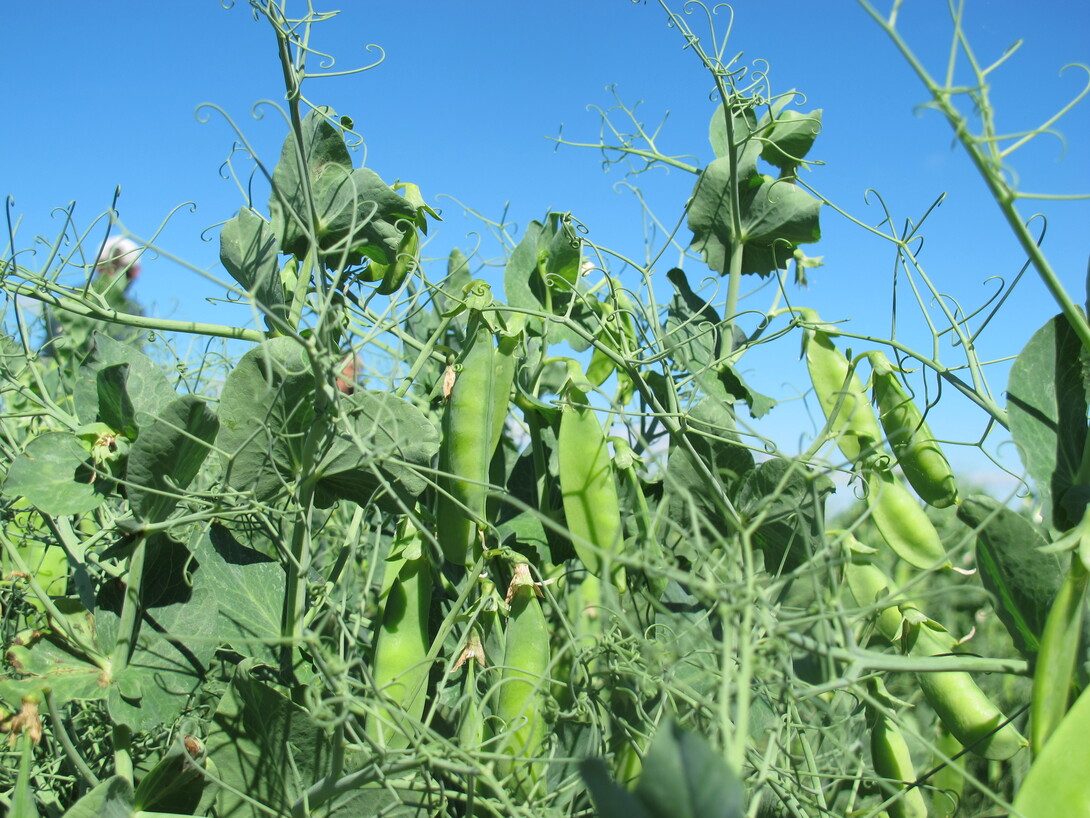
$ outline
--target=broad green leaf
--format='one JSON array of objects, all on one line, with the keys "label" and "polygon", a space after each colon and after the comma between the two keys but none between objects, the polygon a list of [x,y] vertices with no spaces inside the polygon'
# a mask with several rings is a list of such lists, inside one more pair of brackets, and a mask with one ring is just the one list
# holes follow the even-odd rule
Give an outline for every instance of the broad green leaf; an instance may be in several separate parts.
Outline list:
[{"label": "broad green leaf", "polygon": [[[792,109],[780,111],[762,134],[764,142],[761,154],[762,159],[789,175],[794,173],[801,159],[808,153],[821,129],[822,123],[822,109],[817,109],[805,114]],[[767,122],[767,117],[761,123]]]},{"label": "broad green leaf", "polygon": [[1007,394],[1007,408],[1011,434],[1024,464],[1051,516],[1052,523],[1060,530],[1071,529],[1081,518],[1086,499],[1078,490],[1074,494],[1081,498],[1072,503],[1065,503],[1065,495],[1072,489],[1082,458],[1087,436],[1087,396],[1081,344],[1064,315],[1057,315],[1037,331],[1019,354],[1011,369]]},{"label": "broad green leaf", "polygon": [[120,776],[113,776],[101,782],[81,798],[65,812],[63,818],[134,818],[137,813],[134,805],[132,784],[127,778]]},{"label": "broad green leaf", "polygon": [[[597,333],[599,323],[594,312],[604,309],[598,300],[576,295],[585,292],[586,286],[579,274],[582,246],[562,213],[549,213],[545,222],[531,221],[523,237],[508,260],[504,275],[504,294],[511,306],[565,317],[581,326],[591,336]],[[547,330],[551,341],[568,343],[576,352],[589,348],[589,341],[563,323],[550,323]],[[547,329],[537,320],[530,325],[534,334],[540,334]]]},{"label": "broad green leaf", "polygon": [[704,738],[670,722],[661,725],[644,758],[643,771],[634,793],[653,818],[740,818],[744,815],[742,782]]},{"label": "broad green leaf", "polygon": [[[217,706],[205,740],[208,756],[215,764],[224,785],[220,798],[218,815],[222,818],[268,814],[251,805],[242,794],[281,814],[287,812],[306,789],[318,783],[328,773],[333,755],[333,738],[325,728],[315,723],[305,709],[295,704],[279,690],[258,680],[251,672],[255,668],[249,663],[243,663]],[[378,814],[362,810],[365,805],[372,810],[384,804],[369,803],[377,796],[380,802],[389,803],[389,793],[369,792],[370,798],[354,806],[350,800],[321,803],[321,798],[312,792],[308,816],[361,816]],[[361,757],[350,752],[345,760],[344,775],[360,767]]]},{"label": "broad green leaf", "polygon": [[218,603],[215,637],[219,645],[227,646],[242,656],[254,657],[273,667],[279,662],[278,647],[270,643],[280,638],[285,582],[284,570],[280,563],[242,546],[222,526],[214,525],[195,547],[195,556],[199,560],[211,593]]},{"label": "broad green leaf", "polygon": [[127,494],[131,506],[137,518],[149,523],[161,522],[169,517],[180,500],[182,493],[197,475],[217,435],[219,423],[215,415],[202,400],[191,394],[173,401],[154,422],[145,426],[129,453],[126,476],[128,481]]},{"label": "broad green leaf", "polygon": [[744,177],[739,192],[740,232],[735,236],[732,220],[730,161],[725,157],[713,161],[702,173],[694,188],[688,215],[688,225],[694,235],[690,246],[702,255],[709,267],[725,276],[730,271],[733,241],[737,241],[742,247],[741,273],[765,276],[788,265],[798,244],[818,241],[821,235],[818,220],[821,202],[794,184],[760,176]]},{"label": "broad green leaf", "polygon": [[[709,267],[725,276],[731,268],[731,255],[737,246],[742,250],[741,273],[766,275],[787,266],[799,244],[817,241],[820,237],[818,218],[820,202],[790,182],[778,181],[758,173],[757,160],[764,150],[780,162],[785,159],[775,147],[776,124],[766,115],[758,125],[752,109],[736,110],[732,113],[733,139],[728,139],[724,110],[721,104],[711,119],[710,139],[718,157],[701,172],[691,198],[688,213],[688,226],[693,232],[691,247],[702,254]],[[804,127],[796,128],[786,122],[779,128],[784,147],[801,150]],[[736,176],[732,177],[728,142],[733,142]],[[738,230],[736,235],[733,216],[736,197],[738,205]]]},{"label": "broad green leaf", "polygon": [[133,440],[137,438],[138,431],[134,407],[128,393],[127,386],[129,363],[122,363],[107,366],[99,370],[96,377],[99,409],[98,421],[105,424],[112,430]]},{"label": "broad green leaf", "polygon": [[179,396],[164,372],[134,345],[119,342],[101,333],[95,333],[93,347],[89,356],[80,369],[80,377],[75,386],[74,396],[78,417],[85,423],[100,421],[101,408],[99,404],[97,373],[104,368],[121,363],[129,365],[126,381],[126,392],[135,411],[137,426],[146,417],[156,417],[172,401]]},{"label": "broad green leaf", "polygon": [[328,107],[309,111],[302,124],[303,140],[301,151],[305,168],[299,166],[300,150],[294,132],[289,132],[273,175],[273,190],[270,200],[272,230],[278,239],[281,252],[303,258],[307,253],[313,232],[306,226],[310,219],[306,185],[310,187],[316,220],[313,230],[323,262],[329,267],[341,269],[345,266],[360,263],[366,257],[384,264],[393,264],[405,227],[417,221],[417,209],[367,168],[354,169],[341,131],[327,120],[334,115]]},{"label": "broad green leaf", "polygon": [[834,485],[827,475],[813,472],[800,461],[779,457],[775,457],[760,463],[743,477],[735,501],[740,514],[748,521],[762,515],[763,519],[752,539],[764,552],[766,570],[773,572],[791,572],[810,559],[821,540],[824,529],[824,505],[826,497],[834,491]]},{"label": "broad green leaf", "polygon": [[1064,577],[1066,559],[1057,554],[1040,553],[1047,541],[1030,521],[986,494],[964,498],[957,512],[958,518],[976,531],[976,560],[984,587],[989,592],[994,609],[1012,637],[1016,648],[1029,660],[1036,655],[1046,620]]},{"label": "broad green leaf", "polygon": [[[220,259],[225,268],[238,283],[249,292],[254,300],[280,318],[285,318],[288,310],[283,286],[280,278],[278,258],[279,250],[272,228],[250,208],[242,208],[238,214],[224,225],[220,235]],[[275,330],[275,323],[269,316],[265,316],[265,324],[271,330]]]},{"label": "broad green leaf", "polygon": [[157,813],[193,815],[208,787],[217,787],[204,776],[203,758],[193,758],[180,735],[154,766],[141,778],[133,799],[137,810],[153,810]]},{"label": "broad green leaf", "polygon": [[1027,818],[1090,818],[1090,758],[1090,741],[1086,740],[1090,732],[1090,692],[1083,691],[1043,748],[1040,748],[1014,800],[1015,814]]},{"label": "broad green leaf", "polygon": [[85,513],[98,507],[106,497],[96,484],[95,473],[90,466],[88,452],[72,434],[58,432],[50,432],[33,439],[11,464],[3,488],[4,495],[12,498],[22,497],[46,514],[57,515],[73,515]]},{"label": "broad green leaf", "polygon": [[103,700],[108,694],[110,680],[100,667],[43,638],[26,645],[13,645],[8,647],[5,658],[9,670],[24,677],[16,680],[6,673],[0,679],[0,699],[11,709],[18,712],[23,696],[51,690],[58,704],[74,701]]},{"label": "broad green leaf", "polygon": [[525,309],[542,310],[544,305],[544,287],[537,272],[538,260],[538,249],[545,227],[536,220],[530,222],[522,238],[509,257],[504,274],[504,293],[508,302],[512,307]]},{"label": "broad green leaf", "polygon": [[[149,539],[141,585],[144,614],[126,670],[112,675],[83,656],[75,646],[41,639],[27,645],[11,646],[7,661],[25,678],[0,680],[0,699],[17,701],[27,692],[51,689],[59,706],[69,701],[106,699],[112,720],[139,730],[152,730],[172,722],[189,704],[189,698],[199,686],[217,648],[217,595],[207,582],[213,573],[196,565],[185,547],[161,534]],[[102,657],[110,653],[118,637],[122,601],[120,588],[109,586],[100,594],[95,614],[83,613],[91,625],[79,629]],[[74,615],[67,618],[70,624],[77,624]]]},{"label": "broad green leaf", "polygon": [[289,337],[277,337],[264,342],[244,355],[226,380],[219,407],[220,429],[216,445],[228,456],[227,481],[233,489],[253,492],[258,500],[268,500],[282,491],[287,483],[295,479],[302,464],[305,441],[314,430],[314,377],[305,351],[301,344]]},{"label": "broad green leaf", "polygon": [[[744,164],[746,169],[741,175],[743,179],[756,172],[756,161],[761,149],[760,143],[750,138],[757,129],[757,121],[753,107],[748,106],[742,109],[735,108],[732,112],[732,134],[736,153],[740,158],[740,164]],[[721,102],[711,117],[709,125],[709,141],[717,157],[727,157],[729,143],[727,125],[724,113],[724,107]]]},{"label": "broad green leaf", "polygon": [[729,512],[719,493],[732,497],[741,478],[754,467],[751,451],[738,443],[733,418],[727,406],[719,399],[705,398],[689,412],[687,437],[697,455],[717,481],[711,484],[705,471],[685,447],[676,444],[669,452],[665,480],[666,501],[670,519],[682,525],[696,527],[717,537],[733,528]]},{"label": "broad green leaf", "polygon": [[349,500],[364,506],[372,501],[392,511],[398,510],[418,496],[431,484],[422,468],[429,468],[439,448],[439,432],[435,425],[411,403],[386,392],[358,391],[344,400],[344,422],[338,425],[339,432],[330,449],[317,466],[318,490],[332,498]]},{"label": "broad green leaf", "polygon": [[610,779],[606,766],[600,758],[585,759],[580,765],[580,773],[590,792],[600,818],[651,818],[651,815],[634,795],[622,786],[615,783]]},{"label": "broad green leaf", "polygon": [[[144,613],[127,668],[115,676],[109,690],[108,707],[114,722],[127,724],[135,730],[151,730],[170,723],[189,706],[188,700],[198,689],[212,660],[219,641],[218,618],[219,598],[213,583],[213,570],[194,561],[191,552],[183,545],[161,533],[147,540],[144,570],[141,581],[141,597]],[[111,644],[120,636],[121,594],[117,588],[108,588],[100,597],[95,616],[96,636],[102,643]]]}]

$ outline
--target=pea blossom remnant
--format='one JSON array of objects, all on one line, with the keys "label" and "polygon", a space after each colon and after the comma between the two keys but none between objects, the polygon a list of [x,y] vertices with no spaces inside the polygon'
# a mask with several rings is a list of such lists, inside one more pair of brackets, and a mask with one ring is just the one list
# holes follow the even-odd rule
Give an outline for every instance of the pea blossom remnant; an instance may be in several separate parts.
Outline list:
[{"label": "pea blossom remnant", "polygon": [[124,272],[129,283],[137,278],[141,270],[140,256],[141,250],[132,240],[121,236],[116,236],[108,239],[100,251],[95,265],[97,272],[101,275],[111,277]]}]

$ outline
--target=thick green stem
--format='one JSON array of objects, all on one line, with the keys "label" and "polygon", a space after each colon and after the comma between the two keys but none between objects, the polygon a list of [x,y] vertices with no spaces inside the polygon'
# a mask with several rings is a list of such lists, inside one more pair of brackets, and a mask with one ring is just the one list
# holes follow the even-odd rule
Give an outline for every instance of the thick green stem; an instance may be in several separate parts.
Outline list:
[{"label": "thick green stem", "polygon": [[146,539],[140,536],[128,562],[128,569],[125,581],[124,600],[116,639],[111,658],[111,674],[115,679],[126,669],[135,644],[141,612],[141,590],[146,551]]}]

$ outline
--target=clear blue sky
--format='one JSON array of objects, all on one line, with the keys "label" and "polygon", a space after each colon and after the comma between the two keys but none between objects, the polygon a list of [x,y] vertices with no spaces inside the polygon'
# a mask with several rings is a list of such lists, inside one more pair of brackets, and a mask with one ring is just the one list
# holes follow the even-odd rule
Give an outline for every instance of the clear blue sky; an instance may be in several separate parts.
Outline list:
[{"label": "clear blue sky", "polygon": [[[587,105],[611,106],[610,83],[652,128],[670,111],[659,141],[664,151],[708,162],[709,79],[654,1],[558,0],[550,3],[436,0],[403,3],[333,0],[325,8],[345,7],[339,19],[316,28],[316,47],[335,55],[339,70],[369,63],[368,43],[385,48],[384,64],[365,74],[309,83],[309,97],[351,116],[367,142],[366,163],[385,178],[415,181],[445,216],[427,254],[443,258],[452,245],[473,246],[480,224],[464,218],[447,194],[496,219],[509,201],[508,218],[522,225],[550,209],[569,210],[590,228],[592,239],[640,259],[646,254],[634,197],[615,187],[621,173],[604,174],[593,150],[553,147],[548,135],[594,142],[600,121]],[[81,229],[107,208],[118,184],[122,221],[138,236],[151,236],[174,207],[195,202],[170,218],[156,245],[220,276],[216,224],[230,218],[244,200],[238,189],[218,173],[236,137],[222,116],[195,117],[201,103],[214,103],[227,112],[271,167],[286,129],[273,108],[255,121],[252,103],[283,98],[274,38],[241,1],[228,11],[212,0],[57,2],[15,3],[5,10],[8,81],[0,140],[0,192],[13,196],[18,248],[30,248],[36,235],[54,236],[62,225],[50,212],[74,200]],[[940,286],[971,310],[992,292],[985,278],[1016,275],[1022,260],[976,174],[937,113],[915,111],[925,92],[878,27],[851,0],[739,0],[728,53],[769,62],[773,91],[800,90],[808,97],[803,109],[823,108],[825,129],[810,156],[826,163],[805,178],[857,218],[877,225],[881,214],[863,200],[868,187],[880,191],[899,223],[918,216],[945,190],[951,197],[930,219],[923,261]],[[1068,62],[1090,63],[1090,5],[1082,0],[969,0],[966,29],[981,60],[989,64],[1019,37],[1025,41],[1020,53],[994,75],[992,94],[1005,132],[1031,128],[1080,90],[1086,75],[1058,72]],[[826,319],[852,317],[857,331],[889,335],[891,250],[826,209],[821,243],[804,249],[826,260],[794,302],[814,306]],[[1090,104],[1084,104],[1057,125],[1067,143],[1044,136],[1012,159],[1024,188],[1054,193],[1090,192]],[[153,315],[208,321],[247,320],[205,301],[219,294],[214,286],[164,258],[148,260],[133,293]],[[1090,244],[1090,202],[1025,204],[1050,215],[1046,252],[1081,301]],[[1011,356],[1055,310],[1037,279],[1026,276],[1001,319],[979,338],[988,357]],[[941,74],[950,41],[944,2],[906,2],[900,16],[905,35],[933,71]],[[806,388],[802,373],[780,343],[773,358],[744,359],[759,389],[782,397]],[[666,222],[675,222],[694,179],[684,173],[659,171],[642,178],[649,201]],[[799,407],[787,407],[771,423],[786,448],[810,427]],[[962,439],[970,435],[955,417],[944,432]],[[750,304],[763,309],[772,297],[765,291]],[[700,265],[687,262],[690,278],[700,279]],[[670,252],[660,273],[677,261]]]}]

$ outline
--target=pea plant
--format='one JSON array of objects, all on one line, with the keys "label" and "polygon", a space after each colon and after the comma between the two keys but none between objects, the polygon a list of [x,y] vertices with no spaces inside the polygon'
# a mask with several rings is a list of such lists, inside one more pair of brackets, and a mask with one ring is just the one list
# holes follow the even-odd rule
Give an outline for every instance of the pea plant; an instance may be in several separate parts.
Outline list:
[{"label": "pea plant", "polygon": [[[821,240],[820,215],[838,208],[800,178],[821,129],[821,110],[805,111],[724,54],[726,42],[691,27],[702,15],[662,8],[716,88],[709,133],[716,159],[699,168],[662,152],[630,108],[605,111],[599,152],[636,170],[661,164],[694,176],[682,223],[667,235],[683,261],[677,268],[596,244],[572,213],[549,212],[524,227],[488,221],[503,248],[501,276],[476,252],[426,258],[428,232],[441,219],[416,183],[389,183],[354,161],[355,123],[307,96],[310,29],[332,15],[251,0],[250,11],[275,31],[285,84],[286,137],[275,167],[251,156],[269,199],[248,198],[218,233],[227,293],[252,305],[256,325],[242,328],[143,317],[123,293],[133,262],[100,253],[112,221],[82,231],[71,218],[44,258],[19,251],[14,230],[3,265],[2,414],[2,717],[8,741],[0,757],[0,799],[10,816],[554,816],[752,818],[1090,815],[1086,607],[1090,547],[1087,353],[1090,327],[1020,215],[1004,142],[994,129],[985,76],[954,16],[955,43],[978,76],[974,88],[934,80],[900,37],[895,20],[860,2],[913,67],[984,180],[1059,310],[1016,356],[1000,403],[975,340],[990,314],[950,307],[916,255],[916,235],[879,227],[937,337],[932,350],[862,334],[805,304],[806,246]],[[935,384],[963,396],[1016,443],[1033,490],[1035,516],[964,485],[929,426]],[[754,431],[776,402],[745,382],[741,360],[765,343],[803,357],[822,428],[800,452]],[[181,362],[160,339],[178,333],[225,341],[224,353]],[[836,477],[848,478],[860,502],[833,520],[824,511]],[[742,306],[745,276],[775,282],[771,307]],[[703,295],[708,273],[724,280],[722,301]]]}]

